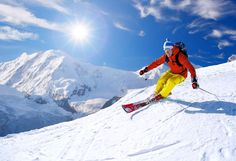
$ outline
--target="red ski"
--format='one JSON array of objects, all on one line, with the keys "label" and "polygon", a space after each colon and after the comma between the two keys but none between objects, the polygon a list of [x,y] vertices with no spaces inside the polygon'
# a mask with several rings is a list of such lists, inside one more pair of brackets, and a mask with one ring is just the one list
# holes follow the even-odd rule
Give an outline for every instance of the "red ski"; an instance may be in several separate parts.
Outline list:
[{"label": "red ski", "polygon": [[123,108],[125,112],[130,113],[149,104],[153,102],[156,102],[160,100],[161,98],[162,100],[162,97],[158,95],[159,96],[154,97],[152,96],[148,98],[147,99],[132,103],[122,105],[122,109]]}]

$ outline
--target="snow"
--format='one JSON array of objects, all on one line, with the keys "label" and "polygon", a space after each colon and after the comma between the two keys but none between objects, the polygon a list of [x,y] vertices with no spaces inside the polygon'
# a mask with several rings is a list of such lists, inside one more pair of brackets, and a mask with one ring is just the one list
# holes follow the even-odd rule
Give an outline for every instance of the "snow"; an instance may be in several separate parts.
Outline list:
[{"label": "snow", "polygon": [[122,104],[139,100],[144,99],[153,93],[155,86],[151,86],[138,89],[129,90],[127,94],[116,103],[109,107],[91,115],[76,120],[18,134],[10,135],[0,138],[0,161],[17,161],[21,160],[28,161],[50,161],[54,160],[73,161],[157,161],[236,161],[236,81],[236,61],[232,62],[210,67],[197,69],[200,87],[216,95],[209,94],[199,89],[195,90],[192,89],[190,79],[188,79],[173,90],[172,95],[158,103],[149,105],[135,112],[129,114],[125,113],[121,107]]},{"label": "snow", "polygon": [[61,122],[72,120],[72,116],[71,113],[65,111],[61,108],[60,108],[55,104],[46,105],[42,104],[38,104],[31,100],[25,99],[24,95],[21,93],[12,88],[6,86],[0,85],[0,136],[3,136],[10,133],[15,133],[35,129],[54,124]]},{"label": "snow", "polygon": [[0,118],[1,116],[0,123],[0,136],[39,128],[75,118],[83,117],[96,112],[103,108],[105,103],[113,97],[120,97],[126,94],[128,89],[144,87],[152,81],[146,80],[138,76],[135,72],[118,70],[106,67],[101,67],[86,63],[83,63],[75,60],[65,53],[59,50],[49,50],[30,54],[24,53],[19,57],[12,61],[0,63],[0,97]]},{"label": "snow", "polygon": [[97,111],[101,108],[106,101],[116,96],[122,96],[126,94],[128,89],[132,89],[145,87],[149,81],[146,81],[142,78],[138,76],[135,72],[119,70],[106,67],[101,67],[86,63],[83,63],[72,58],[67,54],[58,50],[47,50],[47,51],[30,54],[24,53],[16,59],[5,63],[0,63],[0,84],[16,88],[19,91],[23,92],[32,97],[36,96],[36,97],[40,96],[45,102],[50,103],[56,101],[60,102],[61,101],[75,110],[81,109],[80,105],[85,101],[99,99],[103,100],[102,104],[99,100],[94,106],[98,107]]}]

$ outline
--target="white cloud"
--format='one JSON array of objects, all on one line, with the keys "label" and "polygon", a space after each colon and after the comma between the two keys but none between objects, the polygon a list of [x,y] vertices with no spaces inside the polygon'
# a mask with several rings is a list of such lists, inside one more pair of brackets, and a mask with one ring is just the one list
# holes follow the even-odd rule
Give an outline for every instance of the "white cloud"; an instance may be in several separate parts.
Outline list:
[{"label": "white cloud", "polygon": [[33,14],[29,11],[23,7],[17,6],[13,6],[5,4],[0,4],[0,21],[3,22],[4,22],[17,25],[32,25],[47,29],[60,31],[62,30],[61,26],[55,23],[52,23],[44,19],[38,18]]},{"label": "white cloud", "polygon": [[162,15],[159,7],[151,5],[144,5],[139,2],[140,1],[135,1],[135,5],[134,6],[140,13],[141,18],[144,18],[150,15],[154,17],[158,20],[161,20],[165,17],[163,16]]},{"label": "white cloud", "polygon": [[[233,40],[234,42],[236,39],[236,30],[233,30],[222,26],[218,26],[217,29],[213,29],[208,35],[207,33],[205,37],[204,35],[204,39],[208,39],[209,37],[214,38],[215,38],[218,40],[223,38],[229,40],[220,40],[218,43],[217,41],[217,46],[219,49],[223,49],[225,47],[234,45],[233,44],[233,42],[229,42]],[[217,26],[215,22],[213,21],[206,20],[202,19],[196,19],[193,21],[188,25],[187,26],[188,29],[190,29],[189,34],[194,34],[201,31],[209,32],[209,28],[213,28],[213,27]]]},{"label": "white cloud", "polygon": [[229,39],[236,40],[236,35],[233,35],[229,37],[231,38]]},{"label": "white cloud", "polygon": [[157,0],[150,0],[150,4],[153,5],[155,5],[157,2]]},{"label": "white cloud", "polygon": [[34,40],[38,38],[38,36],[36,34],[28,32],[21,32],[18,30],[12,28],[8,26],[2,26],[4,27],[0,27],[0,40],[15,40],[20,41],[28,39]]},{"label": "white cloud", "polygon": [[[236,30],[233,30],[221,27],[223,28],[219,29],[213,29],[210,34],[207,35],[203,38],[208,39],[206,38],[210,37],[218,39],[219,41],[218,40],[218,44],[217,46],[220,50],[224,48],[225,47],[229,46],[233,46],[234,45],[231,41],[230,43],[231,40],[235,41],[236,39]],[[224,38],[224,40],[219,40],[220,39],[221,39]]]},{"label": "white cloud", "polygon": [[133,31],[122,24],[123,23],[118,22],[114,22],[114,26],[119,29],[125,31],[130,32]]},{"label": "white cloud", "polygon": [[222,29],[213,29],[211,33],[208,35],[207,36],[207,37],[220,38],[224,36],[228,35],[230,39],[235,40],[236,40],[235,37],[236,39],[236,30],[229,29],[225,28],[220,28]]},{"label": "white cloud", "polygon": [[229,35],[232,40],[236,40],[236,30],[226,29],[225,31],[224,29],[224,34],[225,34]]},{"label": "white cloud", "polygon": [[178,17],[174,16],[166,15],[162,13],[162,7],[159,5],[152,5],[157,3],[156,2],[154,3],[153,1],[151,5],[144,5],[138,2],[135,2],[137,3],[133,6],[138,10],[139,10],[140,14],[140,17],[143,18],[147,17],[148,16],[152,16],[158,21],[180,21],[180,19]]},{"label": "white cloud", "polygon": [[224,59],[225,55],[224,57],[224,53],[221,53],[215,56],[217,57],[215,58]]},{"label": "white cloud", "polygon": [[171,0],[162,0],[160,3],[160,4],[162,7],[166,7],[174,10],[183,10],[190,6],[191,4],[191,0],[182,0],[178,3],[175,3]]},{"label": "white cloud", "polygon": [[220,0],[199,0],[195,1],[195,4],[193,8],[193,13],[202,17],[202,18],[209,19],[213,19],[215,20],[222,16],[224,13],[224,9],[226,9],[228,3],[226,2],[228,1]]},{"label": "white cloud", "polygon": [[206,21],[202,19],[199,18],[194,20],[189,24],[186,26],[191,29],[194,28],[201,28],[199,29],[210,27],[208,26],[213,24],[214,23],[207,21]]},{"label": "white cloud", "polygon": [[62,2],[64,1],[62,0],[34,0],[29,2],[34,3],[36,3],[44,7],[53,9],[62,13],[69,14],[69,12],[67,8],[63,6]]},{"label": "white cloud", "polygon": [[23,4],[34,4],[48,8],[52,9],[65,14],[69,14],[69,13],[68,9],[64,6],[63,5],[63,1],[66,1],[64,0],[35,0],[31,1],[27,0],[1,0],[1,3],[8,4],[8,5],[21,6]]},{"label": "white cloud", "polygon": [[174,27],[173,31],[172,29],[172,34],[174,34],[179,30],[185,26],[186,25],[182,25]]},{"label": "white cloud", "polygon": [[223,48],[228,46],[232,46],[233,44],[226,40],[221,40],[218,42],[218,46],[216,46],[220,49],[224,49]]},{"label": "white cloud", "polygon": [[1,3],[10,4],[11,5],[20,6],[19,2],[16,1],[18,0],[1,0]]},{"label": "white cloud", "polygon": [[[188,23],[187,27],[189,30],[188,34],[189,32],[189,34],[193,34],[203,31],[208,30],[210,26],[216,25],[215,24],[215,23],[208,20],[207,21],[203,19],[199,18],[194,20],[189,24]],[[208,36],[204,37],[206,39],[207,37]]]},{"label": "white cloud", "polygon": [[144,1],[140,0],[133,0],[134,4],[134,6],[140,13],[141,18],[147,17],[148,16],[152,16],[156,18],[156,20],[178,20],[178,18],[167,18],[171,16],[166,12],[162,12],[166,9],[172,10],[175,11],[181,11],[186,13],[200,16],[201,18],[208,19],[212,19],[216,20],[221,17],[222,17],[227,14],[232,14],[236,12],[235,9],[234,5],[228,0],[185,0],[177,1],[177,2],[173,0],[150,0],[150,3],[144,3]]},{"label": "white cloud", "polygon": [[219,31],[221,30],[214,29],[210,35],[209,34],[210,37],[221,38],[223,36],[223,32]]},{"label": "white cloud", "polygon": [[146,35],[144,31],[142,30],[141,30],[138,35],[141,37],[144,37]]}]

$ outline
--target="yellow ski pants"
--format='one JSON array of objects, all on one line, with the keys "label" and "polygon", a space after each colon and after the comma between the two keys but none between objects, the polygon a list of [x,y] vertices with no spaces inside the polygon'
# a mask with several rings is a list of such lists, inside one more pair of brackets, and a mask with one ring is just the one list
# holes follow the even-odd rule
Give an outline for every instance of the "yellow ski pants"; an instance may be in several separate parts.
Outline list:
[{"label": "yellow ski pants", "polygon": [[185,80],[186,78],[179,74],[174,74],[169,70],[167,71],[161,76],[157,82],[155,92],[155,94],[161,94],[163,98],[164,97],[167,97],[175,86],[179,84]]}]

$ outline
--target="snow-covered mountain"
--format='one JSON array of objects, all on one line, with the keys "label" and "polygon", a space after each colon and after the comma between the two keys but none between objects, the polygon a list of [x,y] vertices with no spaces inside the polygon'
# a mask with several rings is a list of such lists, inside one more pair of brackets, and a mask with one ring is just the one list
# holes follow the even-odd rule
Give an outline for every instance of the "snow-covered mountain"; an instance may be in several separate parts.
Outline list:
[{"label": "snow-covered mountain", "polygon": [[10,87],[2,85],[0,85],[0,136],[3,136],[7,134],[20,132],[24,131],[28,131],[33,129],[40,128],[61,122],[68,121],[73,119],[71,113],[68,112],[59,107],[55,104],[39,104],[31,100],[25,99],[25,96],[21,93]]},{"label": "snow-covered mountain", "polygon": [[236,55],[234,54],[232,55],[228,58],[228,62],[231,62],[236,60]]},{"label": "snow-covered mountain", "polygon": [[202,68],[197,70],[199,82],[201,88],[216,95],[215,96],[199,89],[195,90],[191,89],[191,82],[189,78],[184,82],[173,90],[170,97],[158,103],[152,104],[137,111],[129,114],[125,113],[121,107],[122,104],[140,100],[149,96],[154,90],[154,86],[129,91],[127,95],[111,106],[96,113],[70,122],[62,123],[37,130],[8,136],[0,138],[0,161],[16,161],[20,160],[29,161],[35,160],[46,161],[58,160],[83,161],[154,161],[235,161],[236,155],[236,68],[236,61],[232,62],[210,67]]},{"label": "snow-covered mountain", "polygon": [[126,93],[128,89],[139,88],[147,86],[148,82],[133,72],[119,70],[106,67],[101,67],[76,61],[68,55],[60,51],[54,50],[47,50],[49,51],[36,53],[29,55],[24,53],[15,60],[3,63],[0,63],[0,83],[15,88],[19,91],[24,92],[27,97],[40,103],[49,103],[54,101],[58,104],[66,109],[73,109],[82,114],[92,113],[99,110],[105,103],[107,101],[115,96],[122,96]]}]

